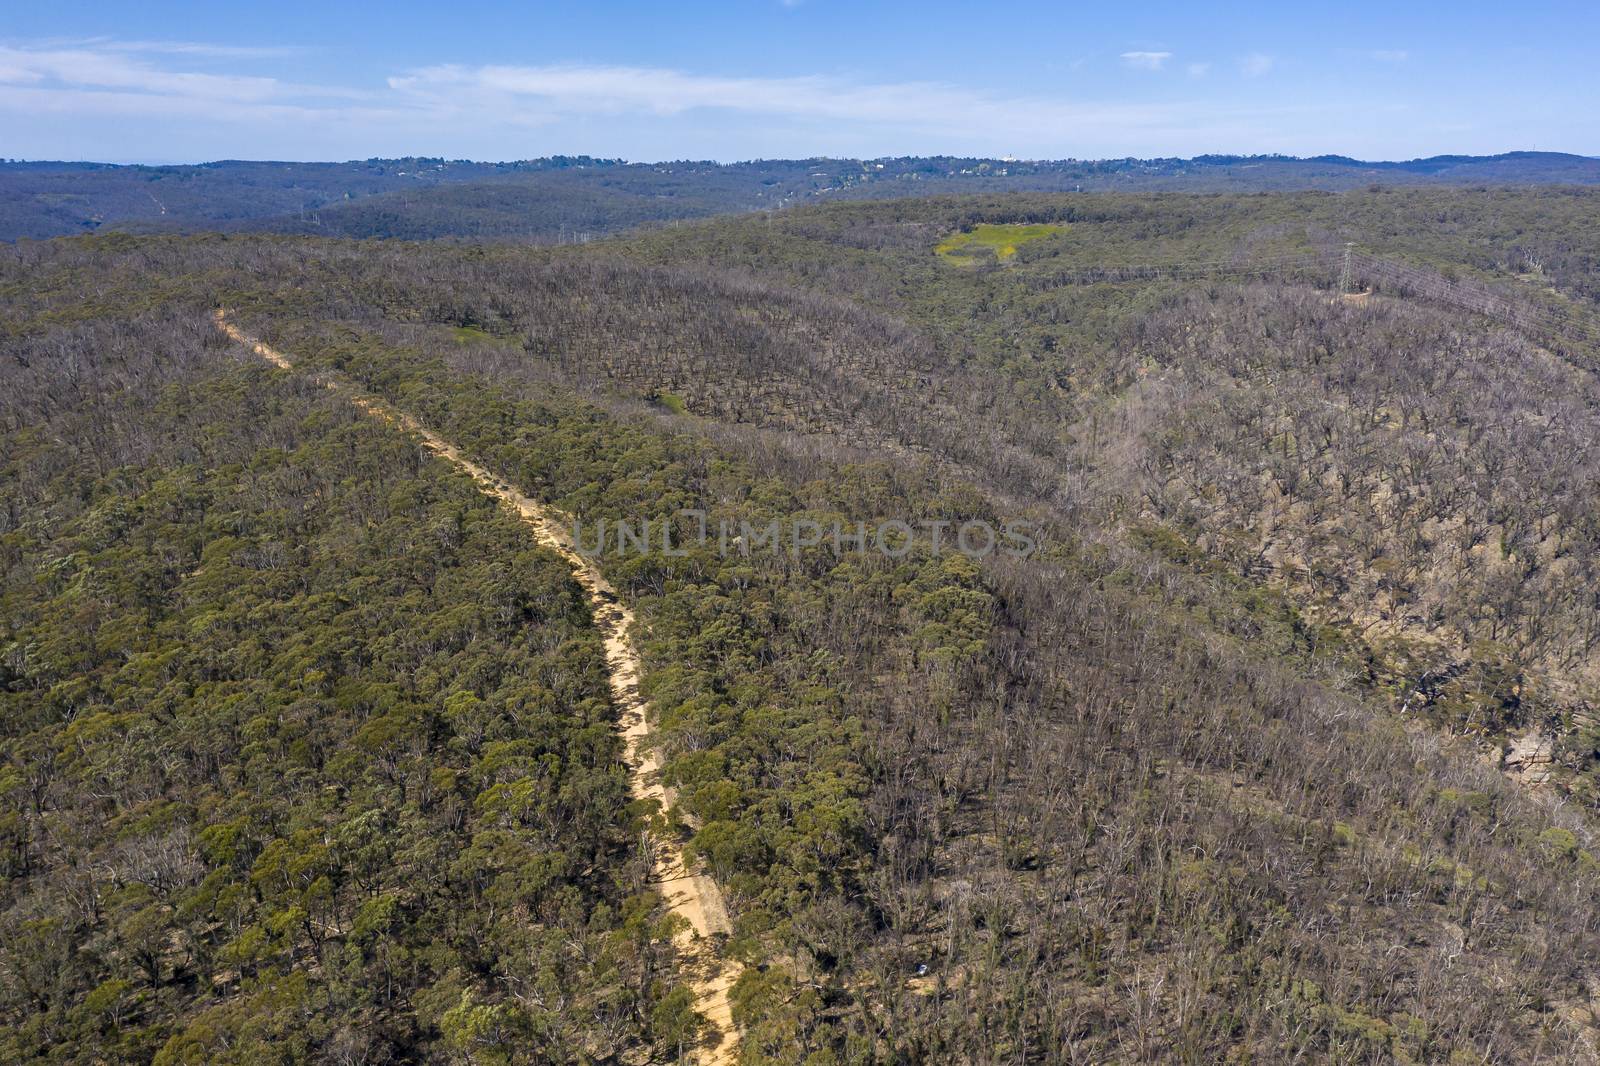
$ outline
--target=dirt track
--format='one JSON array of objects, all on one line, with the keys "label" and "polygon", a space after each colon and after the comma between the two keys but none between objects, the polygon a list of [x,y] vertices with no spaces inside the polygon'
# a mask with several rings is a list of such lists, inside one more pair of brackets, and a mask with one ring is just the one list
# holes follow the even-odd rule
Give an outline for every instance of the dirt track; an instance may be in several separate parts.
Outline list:
[{"label": "dirt track", "polygon": [[[613,697],[619,710],[633,797],[656,800],[665,811],[673,795],[660,781],[658,760],[647,742],[649,727],[645,703],[639,693],[640,660],[629,633],[634,618],[596,568],[573,549],[565,532],[570,525],[554,510],[526,496],[462,454],[460,450],[406,414],[348,382],[326,375],[316,375],[314,381],[346,398],[364,412],[417,435],[429,450],[471,476],[482,491],[509,506],[531,527],[539,543],[564,557],[590,601],[596,626],[604,640]],[[686,919],[691,929],[679,939],[679,950],[687,964],[685,978],[696,994],[696,1006],[714,1028],[713,1046],[702,1048],[696,1060],[704,1066],[722,1066],[735,1062],[738,1035],[732,1023],[728,992],[736,975],[736,964],[719,956],[711,934],[729,932],[730,926],[720,891],[709,877],[685,867],[681,849],[672,838],[653,833],[649,846],[657,885],[672,912]],[[214,313],[215,324],[230,338],[282,370],[294,369],[291,359],[231,324],[222,309]]]}]

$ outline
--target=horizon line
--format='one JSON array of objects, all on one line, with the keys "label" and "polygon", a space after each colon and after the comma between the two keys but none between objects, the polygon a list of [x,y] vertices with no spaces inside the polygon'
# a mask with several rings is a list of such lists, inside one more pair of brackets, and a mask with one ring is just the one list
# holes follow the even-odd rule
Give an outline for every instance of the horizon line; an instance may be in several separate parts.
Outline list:
[{"label": "horizon line", "polygon": [[1234,161],[1322,162],[1351,166],[1399,166],[1444,160],[1487,161],[1533,156],[1553,156],[1600,163],[1600,154],[1533,148],[1516,148],[1494,153],[1444,153],[1400,159],[1365,159],[1336,152],[1312,154],[1207,152],[1191,156],[1171,155],[1079,157],[1032,157],[961,155],[942,153],[869,156],[762,156],[728,159],[644,159],[564,153],[500,160],[425,155],[379,156],[340,159],[226,158],[174,161],[95,159],[91,158],[51,159],[0,158],[0,166],[35,166],[66,165],[112,167],[205,167],[232,164],[339,165],[420,161],[491,166],[507,166],[563,160],[583,160],[577,166],[597,165],[616,166],[706,165],[725,167],[784,162],[844,162],[877,163],[908,160],[946,160],[1027,165],[1097,164],[1123,162],[1173,162],[1224,165]]}]

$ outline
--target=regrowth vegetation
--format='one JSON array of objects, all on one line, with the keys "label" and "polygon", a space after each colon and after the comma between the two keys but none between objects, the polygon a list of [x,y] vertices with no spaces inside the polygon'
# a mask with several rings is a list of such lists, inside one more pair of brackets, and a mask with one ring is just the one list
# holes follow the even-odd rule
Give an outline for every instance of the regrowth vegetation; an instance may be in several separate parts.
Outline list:
[{"label": "regrowth vegetation", "polygon": [[[1357,306],[1335,299],[1340,240],[1579,312],[1599,238],[1589,193],[1564,191],[1229,198],[1033,197],[851,204],[703,225],[563,252],[247,238],[99,240],[17,248],[8,264],[7,452],[33,457],[6,469],[5,777],[15,799],[0,927],[0,999],[14,1056],[207,1062],[271,1044],[286,1061],[671,1061],[696,1031],[628,806],[591,626],[562,571],[452,476],[295,379],[237,364],[200,330],[218,303],[313,370],[337,371],[435,428],[509,482],[584,519],[689,523],[694,508],[713,523],[1030,517],[1044,547],[1030,560],[801,550],[611,554],[600,565],[635,610],[665,775],[680,799],[666,821],[725,890],[744,976],[733,992],[745,1063],[1184,1061],[1593,1061],[1597,894],[1587,721],[1596,624],[1588,584],[1594,387],[1581,356],[1393,286]],[[1563,767],[1536,797],[1496,767],[1500,748],[1535,724],[1555,732]],[[1007,257],[1005,269],[954,270],[931,250],[953,232]]]},{"label": "regrowth vegetation", "polygon": [[394,1056],[583,1062],[684,1035],[670,932],[636,842],[599,642],[565,564],[399,434],[361,421],[308,383],[235,362],[201,317],[183,314],[84,323],[13,345],[6,372],[4,660],[0,665],[4,860],[0,860],[0,1052],[9,1061],[390,1061]]}]

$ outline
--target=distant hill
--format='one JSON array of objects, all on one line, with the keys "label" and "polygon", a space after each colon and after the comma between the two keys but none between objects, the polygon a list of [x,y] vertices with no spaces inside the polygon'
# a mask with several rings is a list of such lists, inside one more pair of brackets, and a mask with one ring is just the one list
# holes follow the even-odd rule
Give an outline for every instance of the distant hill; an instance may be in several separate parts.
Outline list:
[{"label": "distant hill", "polygon": [[828,198],[869,198],[968,192],[1027,191],[1189,191],[1343,190],[1367,185],[1600,184],[1600,159],[1551,152],[1514,152],[1493,156],[1442,156],[1399,162],[1372,162],[1331,155],[1314,157],[1212,155],[1193,158],[1031,161],[950,157],[906,157],[871,160],[808,159],[734,163],[682,161],[644,164],[577,156],[491,163],[431,158],[378,159],[338,163],[224,161],[191,166],[123,166],[90,163],[0,162],[0,239],[43,238],[104,230],[237,230],[421,239],[445,237],[570,241],[653,223],[772,208]]},{"label": "distant hill", "polygon": [[408,191],[464,182],[481,183],[536,171],[556,172],[569,167],[608,167],[617,161],[559,157],[529,162],[487,164],[426,158],[412,158],[331,163],[224,161],[190,166],[123,166],[88,163],[0,161],[0,239],[41,238],[115,228],[219,229],[270,218],[293,218],[328,206],[402,190]]}]

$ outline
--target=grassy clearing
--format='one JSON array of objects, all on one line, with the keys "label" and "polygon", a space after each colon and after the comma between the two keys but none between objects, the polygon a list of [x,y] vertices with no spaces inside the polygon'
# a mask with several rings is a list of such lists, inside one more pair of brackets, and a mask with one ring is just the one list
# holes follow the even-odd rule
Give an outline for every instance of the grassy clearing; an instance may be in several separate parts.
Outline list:
[{"label": "grassy clearing", "polygon": [[503,344],[510,343],[508,338],[494,334],[475,326],[455,326],[449,327],[455,341],[458,345],[466,345],[480,343]]},{"label": "grassy clearing", "polygon": [[944,239],[935,248],[936,253],[947,259],[969,263],[989,253],[1001,260],[1010,259],[1021,245],[1066,231],[1066,226],[1061,224],[980,224],[971,229],[956,233]]}]

